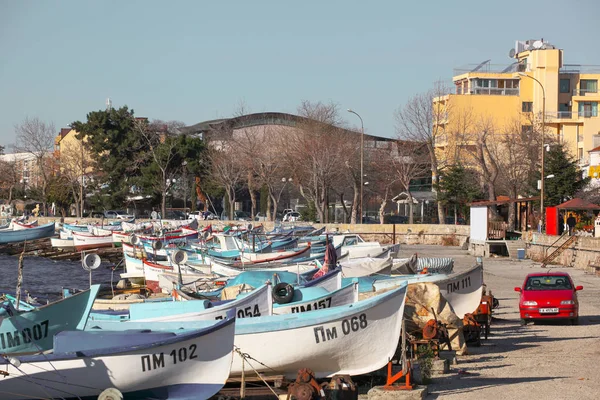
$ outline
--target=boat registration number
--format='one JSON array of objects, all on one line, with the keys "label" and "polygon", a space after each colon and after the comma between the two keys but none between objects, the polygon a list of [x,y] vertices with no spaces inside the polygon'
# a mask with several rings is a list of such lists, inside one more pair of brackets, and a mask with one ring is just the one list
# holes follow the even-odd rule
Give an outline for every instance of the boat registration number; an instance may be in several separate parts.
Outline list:
[{"label": "boat registration number", "polygon": [[558,313],[559,311],[559,309],[557,308],[541,308],[540,307],[539,312],[545,314]]}]

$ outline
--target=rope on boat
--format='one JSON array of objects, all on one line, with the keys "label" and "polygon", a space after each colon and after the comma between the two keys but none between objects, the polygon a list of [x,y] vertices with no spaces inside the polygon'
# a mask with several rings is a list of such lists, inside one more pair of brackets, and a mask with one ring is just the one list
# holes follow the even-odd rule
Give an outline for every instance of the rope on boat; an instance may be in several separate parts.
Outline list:
[{"label": "rope on boat", "polygon": [[263,366],[275,372],[278,372],[263,363],[249,355],[248,353],[242,353],[238,346],[234,346],[234,350],[241,356],[244,361],[248,363],[248,364],[256,374],[276,397],[279,398],[279,396],[263,378],[261,374],[257,371],[249,361],[250,360],[256,361],[257,362]]}]

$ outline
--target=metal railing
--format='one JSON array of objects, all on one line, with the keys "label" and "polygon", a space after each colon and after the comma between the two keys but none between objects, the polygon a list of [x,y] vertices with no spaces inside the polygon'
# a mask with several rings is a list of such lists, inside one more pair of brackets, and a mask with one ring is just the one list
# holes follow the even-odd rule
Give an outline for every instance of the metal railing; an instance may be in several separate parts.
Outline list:
[{"label": "metal railing", "polygon": [[469,92],[472,94],[485,95],[496,95],[515,96],[519,96],[519,88],[501,88],[479,87],[472,87]]},{"label": "metal railing", "polygon": [[579,116],[577,112],[569,111],[560,111],[556,112],[546,112],[546,118],[549,119],[577,119]]},{"label": "metal railing", "polygon": [[598,96],[598,90],[596,89],[574,89],[573,92],[573,96]]},{"label": "metal railing", "polygon": [[571,74],[592,73],[600,73],[600,65],[590,65],[570,64],[566,64],[560,69],[559,73]]}]

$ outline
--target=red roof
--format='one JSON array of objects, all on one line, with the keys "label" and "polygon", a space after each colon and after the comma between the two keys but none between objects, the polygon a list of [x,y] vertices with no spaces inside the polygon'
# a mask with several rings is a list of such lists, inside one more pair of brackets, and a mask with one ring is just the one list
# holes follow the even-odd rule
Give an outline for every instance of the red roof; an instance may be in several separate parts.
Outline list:
[{"label": "red roof", "polygon": [[589,153],[594,152],[600,152],[600,146],[597,147],[593,149],[588,151]]},{"label": "red roof", "polygon": [[557,209],[578,210],[600,210],[600,206],[589,202],[583,199],[576,198],[571,200],[570,200],[556,206]]}]

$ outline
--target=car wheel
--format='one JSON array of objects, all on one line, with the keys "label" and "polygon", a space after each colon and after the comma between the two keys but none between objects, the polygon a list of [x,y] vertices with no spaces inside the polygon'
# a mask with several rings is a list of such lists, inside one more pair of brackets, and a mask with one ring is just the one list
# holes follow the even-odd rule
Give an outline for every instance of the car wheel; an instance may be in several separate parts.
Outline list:
[{"label": "car wheel", "polygon": [[521,319],[520,322],[521,326],[526,326],[528,322],[526,319]]}]

